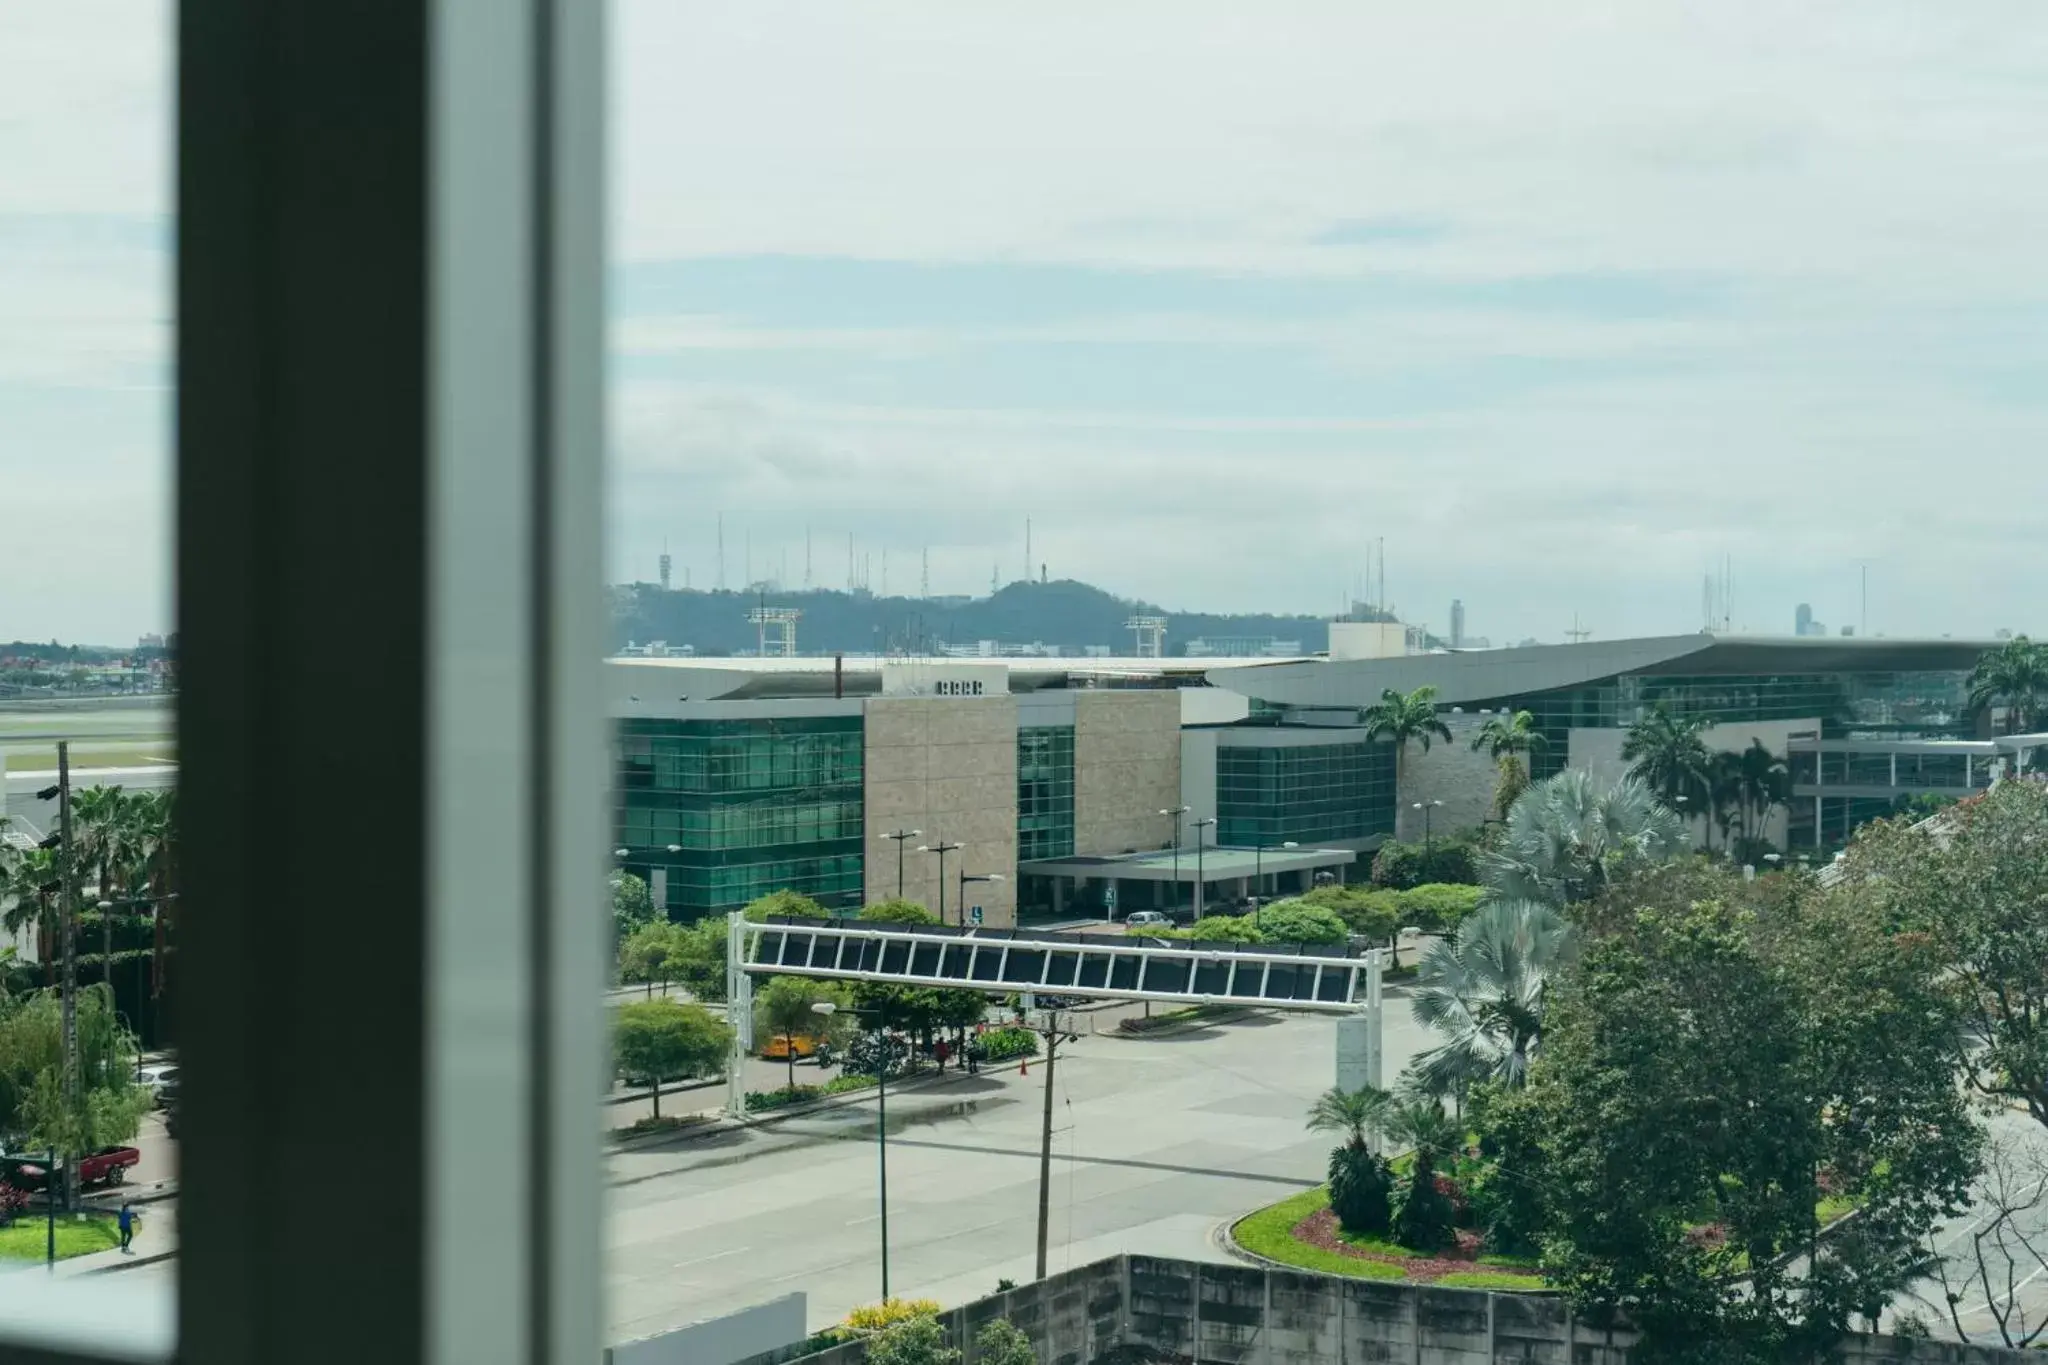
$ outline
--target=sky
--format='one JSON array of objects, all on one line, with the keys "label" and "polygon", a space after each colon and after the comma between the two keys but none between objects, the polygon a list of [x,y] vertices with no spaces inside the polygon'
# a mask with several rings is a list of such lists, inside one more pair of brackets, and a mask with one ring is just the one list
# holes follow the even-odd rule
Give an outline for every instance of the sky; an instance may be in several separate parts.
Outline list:
[{"label": "sky", "polygon": [[[1560,640],[1575,619],[1599,639],[1700,629],[1703,574],[1728,564],[1733,628],[1787,633],[1799,601],[1825,623],[1905,636],[2048,629],[2041,516],[2048,494],[2048,27],[2034,3],[1785,5],[1012,3],[839,5],[620,0],[613,8],[610,562],[615,579],[653,579],[664,544],[695,587],[727,582],[779,577],[844,587],[850,535],[871,588],[913,593],[927,554],[933,593],[983,592],[1034,567],[1181,610],[1334,612],[1345,604],[1383,540],[1391,604],[1441,632],[1457,597],[1476,636]],[[133,0],[90,0],[0,13],[0,635],[121,641],[169,625],[169,8]]]}]

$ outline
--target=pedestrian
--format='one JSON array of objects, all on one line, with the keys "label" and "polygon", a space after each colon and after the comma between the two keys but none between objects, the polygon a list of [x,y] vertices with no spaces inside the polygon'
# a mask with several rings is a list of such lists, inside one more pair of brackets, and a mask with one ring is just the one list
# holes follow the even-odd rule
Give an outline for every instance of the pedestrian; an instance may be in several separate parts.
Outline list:
[{"label": "pedestrian", "polygon": [[933,1053],[936,1060],[938,1072],[943,1073],[950,1051],[949,1046],[943,1037],[934,1044]]},{"label": "pedestrian", "polygon": [[120,1251],[125,1254],[133,1254],[131,1244],[137,1220],[132,1205],[125,1200],[118,1213],[117,1220],[120,1239]]},{"label": "pedestrian", "polygon": [[984,1053],[984,1048],[978,1035],[967,1043],[965,1053],[968,1070],[970,1074],[978,1074],[980,1066]]}]

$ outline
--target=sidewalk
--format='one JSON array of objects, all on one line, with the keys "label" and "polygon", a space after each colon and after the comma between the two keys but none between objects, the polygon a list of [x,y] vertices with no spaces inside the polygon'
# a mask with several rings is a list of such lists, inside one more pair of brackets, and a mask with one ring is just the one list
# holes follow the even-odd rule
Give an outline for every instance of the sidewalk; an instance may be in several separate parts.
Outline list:
[{"label": "sidewalk", "polygon": [[[70,1278],[127,1269],[162,1261],[176,1255],[178,1247],[176,1201],[169,1199],[158,1202],[135,1205],[139,1223],[130,1254],[117,1249],[59,1260],[52,1270],[44,1260],[0,1261],[0,1273],[45,1275],[55,1278]],[[119,1208],[116,1204],[110,1208],[92,1207],[93,1212],[113,1212]],[[26,1221],[36,1221],[40,1214],[25,1215]]]}]

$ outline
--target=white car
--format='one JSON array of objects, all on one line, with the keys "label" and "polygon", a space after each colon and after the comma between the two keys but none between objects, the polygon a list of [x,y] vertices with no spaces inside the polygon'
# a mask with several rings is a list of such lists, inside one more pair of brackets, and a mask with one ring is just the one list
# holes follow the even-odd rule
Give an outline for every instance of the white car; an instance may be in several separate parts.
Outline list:
[{"label": "white car", "polygon": [[137,1084],[150,1092],[155,1103],[161,1107],[167,1092],[175,1093],[181,1067],[174,1063],[161,1063],[142,1067],[138,1077]]},{"label": "white car", "polygon": [[1124,921],[1127,926],[1138,927],[1170,927],[1173,923],[1172,919],[1164,913],[1153,911],[1139,911],[1131,914]]}]

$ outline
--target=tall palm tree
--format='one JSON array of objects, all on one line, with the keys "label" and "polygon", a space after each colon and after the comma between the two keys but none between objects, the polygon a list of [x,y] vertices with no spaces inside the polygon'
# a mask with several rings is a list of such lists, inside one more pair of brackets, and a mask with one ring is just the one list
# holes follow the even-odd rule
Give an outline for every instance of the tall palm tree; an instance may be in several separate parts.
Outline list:
[{"label": "tall palm tree", "polygon": [[1360,1151],[1366,1147],[1368,1136],[1379,1131],[1384,1117],[1395,1102],[1392,1093],[1378,1087],[1367,1085],[1357,1090],[1347,1091],[1335,1086],[1319,1096],[1309,1112],[1307,1124],[1308,1131],[1341,1133],[1345,1135],[1347,1146]]},{"label": "tall palm tree", "polygon": [[1604,787],[1583,769],[1569,769],[1533,785],[1513,803],[1501,842],[1481,854],[1481,879],[1501,900],[1535,900],[1556,907],[1597,894],[1618,874],[1677,857],[1689,843],[1685,822],[1634,776]]},{"label": "tall palm tree", "polygon": [[1504,712],[1488,719],[1471,738],[1471,750],[1486,750],[1495,761],[1498,774],[1494,802],[1495,814],[1504,819],[1507,811],[1532,779],[1531,769],[1535,756],[1547,750],[1548,738],[1536,727],[1532,712],[1521,710],[1511,714]]},{"label": "tall palm tree", "polygon": [[53,949],[59,927],[54,895],[60,880],[58,861],[53,851],[34,847],[19,853],[12,861],[5,883],[0,885],[0,925],[12,936],[32,927],[37,935],[37,957],[43,964],[46,983],[53,979],[55,953]]},{"label": "tall palm tree", "polygon": [[1434,941],[1420,961],[1411,1005],[1415,1019],[1445,1040],[1418,1056],[1413,1064],[1419,1088],[1430,1093],[1457,1093],[1476,1081],[1495,1080],[1519,1089],[1540,1044],[1544,999],[1548,984],[1573,947],[1571,928],[1551,907],[1539,902],[1494,900],[1463,920],[1455,939]]},{"label": "tall palm tree", "polygon": [[142,882],[140,899],[147,901],[152,915],[152,961],[150,994],[153,998],[161,992],[167,916],[175,899],[177,855],[176,788],[135,794],[131,811],[130,835],[136,856],[135,870]]},{"label": "tall palm tree", "polygon": [[[134,860],[133,833],[135,798],[125,794],[121,786],[99,784],[76,793],[71,805],[76,834],[75,859],[80,870],[90,872],[97,878],[97,904],[111,903],[117,880],[126,883],[129,864]],[[94,910],[102,932],[102,978],[111,985],[111,910]]]},{"label": "tall palm tree", "polygon": [[1708,722],[1703,716],[1675,716],[1660,702],[1626,730],[1620,757],[1631,764],[1629,775],[1640,780],[1660,797],[1668,807],[1678,808],[1681,796],[1689,801],[1705,795],[1712,758],[1700,734]]},{"label": "tall palm tree", "polygon": [[1786,803],[1790,795],[1789,769],[1785,761],[1770,751],[1760,739],[1753,738],[1750,746],[1738,755],[1733,777],[1736,803],[1742,815],[1743,838],[1746,843],[1757,837],[1771,810]]},{"label": "tall palm tree", "polygon": [[1452,738],[1449,728],[1438,716],[1436,709],[1437,687],[1426,685],[1404,695],[1393,688],[1384,689],[1381,700],[1363,710],[1360,718],[1370,739],[1388,738],[1394,743],[1396,752],[1396,781],[1398,785],[1405,762],[1405,752],[1410,741],[1419,741],[1424,752],[1428,752],[1433,738],[1440,738],[1449,743]]},{"label": "tall palm tree", "polygon": [[1969,701],[1973,708],[1986,709],[2003,699],[2008,705],[2007,733],[2019,733],[2034,716],[2044,693],[2048,693],[2048,646],[2034,643],[2023,634],[1983,653],[1969,675]]}]

